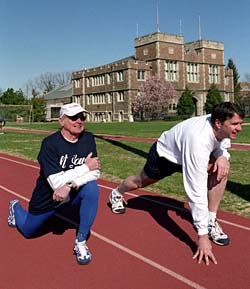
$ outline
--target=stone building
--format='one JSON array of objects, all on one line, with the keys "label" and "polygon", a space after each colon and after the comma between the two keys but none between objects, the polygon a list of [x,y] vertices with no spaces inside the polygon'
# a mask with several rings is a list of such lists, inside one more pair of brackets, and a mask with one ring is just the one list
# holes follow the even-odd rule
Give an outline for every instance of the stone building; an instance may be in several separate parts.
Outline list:
[{"label": "stone building", "polygon": [[133,113],[132,102],[137,97],[139,88],[147,78],[152,75],[159,75],[166,83],[170,81],[176,91],[176,95],[169,107],[169,113],[175,113],[178,100],[182,93],[186,87],[190,90],[194,92],[194,102],[196,109],[195,114],[200,115],[204,114],[204,104],[206,101],[206,95],[212,84],[216,85],[225,101],[233,101],[234,96],[233,85],[233,71],[225,68],[224,61],[224,44],[216,41],[200,40],[184,43],[183,36],[158,32],[151,34],[136,38],[134,42],[134,55],[105,65],[73,72],[72,75],[72,100],[81,103],[85,108],[91,112],[89,121],[133,121]]}]

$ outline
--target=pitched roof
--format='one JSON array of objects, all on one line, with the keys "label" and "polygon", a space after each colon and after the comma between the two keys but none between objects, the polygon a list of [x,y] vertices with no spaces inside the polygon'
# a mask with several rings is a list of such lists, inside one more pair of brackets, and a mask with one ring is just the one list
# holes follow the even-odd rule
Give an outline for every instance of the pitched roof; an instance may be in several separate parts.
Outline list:
[{"label": "pitched roof", "polygon": [[70,84],[64,85],[52,91],[51,91],[43,96],[43,98],[47,100],[52,99],[58,99],[72,97],[72,87],[71,82]]}]

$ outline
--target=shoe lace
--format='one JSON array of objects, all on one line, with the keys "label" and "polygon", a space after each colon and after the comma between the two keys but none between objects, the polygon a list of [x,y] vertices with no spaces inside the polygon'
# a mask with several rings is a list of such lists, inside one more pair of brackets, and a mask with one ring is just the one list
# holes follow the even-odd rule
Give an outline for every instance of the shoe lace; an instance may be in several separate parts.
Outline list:
[{"label": "shoe lace", "polygon": [[115,205],[117,207],[123,207],[123,203],[125,203],[127,206],[127,203],[123,196],[119,194],[119,195],[117,194],[113,196],[112,195],[113,205]]},{"label": "shoe lace", "polygon": [[215,234],[224,235],[225,235],[221,227],[217,221],[218,220],[216,220],[212,222],[211,221],[209,225],[211,233]]},{"label": "shoe lace", "polygon": [[78,242],[77,245],[78,251],[82,257],[89,257],[90,255],[90,253],[85,241],[81,242]]}]

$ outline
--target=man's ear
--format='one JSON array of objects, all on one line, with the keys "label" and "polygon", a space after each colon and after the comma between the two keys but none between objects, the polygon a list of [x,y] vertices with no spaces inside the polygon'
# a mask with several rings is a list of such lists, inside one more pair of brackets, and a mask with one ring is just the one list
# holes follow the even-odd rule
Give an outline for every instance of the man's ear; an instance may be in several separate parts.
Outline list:
[{"label": "man's ear", "polygon": [[215,122],[215,127],[218,129],[220,129],[222,125],[222,122],[218,119],[216,119]]},{"label": "man's ear", "polygon": [[61,128],[64,124],[64,118],[59,118],[59,120],[58,121],[61,126]]}]

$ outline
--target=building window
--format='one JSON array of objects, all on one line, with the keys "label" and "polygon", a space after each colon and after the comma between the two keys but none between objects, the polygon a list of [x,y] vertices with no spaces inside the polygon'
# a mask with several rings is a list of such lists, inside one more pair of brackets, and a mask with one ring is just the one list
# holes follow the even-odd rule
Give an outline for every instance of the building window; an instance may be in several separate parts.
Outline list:
[{"label": "building window", "polygon": [[88,77],[86,79],[86,86],[89,87],[90,87],[90,81]]},{"label": "building window", "polygon": [[93,78],[94,77],[90,77],[89,80],[89,86],[93,86],[94,83]]},{"label": "building window", "polygon": [[169,55],[170,54],[174,54],[174,48],[173,47],[169,47],[168,50]]},{"label": "building window", "polygon": [[171,113],[176,112],[177,107],[176,103],[170,103],[169,106],[169,112],[173,112]]},{"label": "building window", "polygon": [[213,64],[209,65],[209,83],[219,83],[219,69],[218,65],[211,65]]},{"label": "building window", "polygon": [[95,104],[105,104],[105,94],[94,94],[92,97],[92,103]]},{"label": "building window", "polygon": [[165,65],[165,79],[168,81],[177,81],[178,79],[178,70],[177,61],[170,61],[166,60]]},{"label": "building window", "polygon": [[107,104],[108,103],[112,103],[112,97],[110,93],[106,93]]},{"label": "building window", "polygon": [[187,81],[190,82],[195,82],[195,83],[199,82],[198,71],[198,64],[192,63],[188,63],[187,66]]},{"label": "building window", "polygon": [[225,93],[224,96],[224,101],[230,101],[230,97],[229,93]]},{"label": "building window", "polygon": [[80,88],[81,81],[79,80],[81,79],[76,79],[75,82],[75,88]]},{"label": "building window", "polygon": [[124,72],[122,71],[118,71],[117,74],[117,81],[124,81]]},{"label": "building window", "polygon": [[88,105],[92,104],[91,103],[91,96],[89,95],[88,94],[86,98],[87,104]]},{"label": "building window", "polygon": [[143,52],[144,57],[145,56],[148,55],[148,49],[144,49]]},{"label": "building window", "polygon": [[124,100],[124,92],[119,91],[118,93],[117,91],[117,102],[123,102]]},{"label": "building window", "polygon": [[92,76],[92,80],[93,86],[100,86],[105,84],[105,75],[103,74],[99,74],[101,75],[97,75],[93,77]]},{"label": "building window", "polygon": [[108,72],[108,74],[106,74],[107,82],[107,84],[110,84],[111,82],[111,76]]},{"label": "building window", "polygon": [[137,73],[137,79],[140,80],[145,80],[145,71],[143,70],[138,70]]}]

